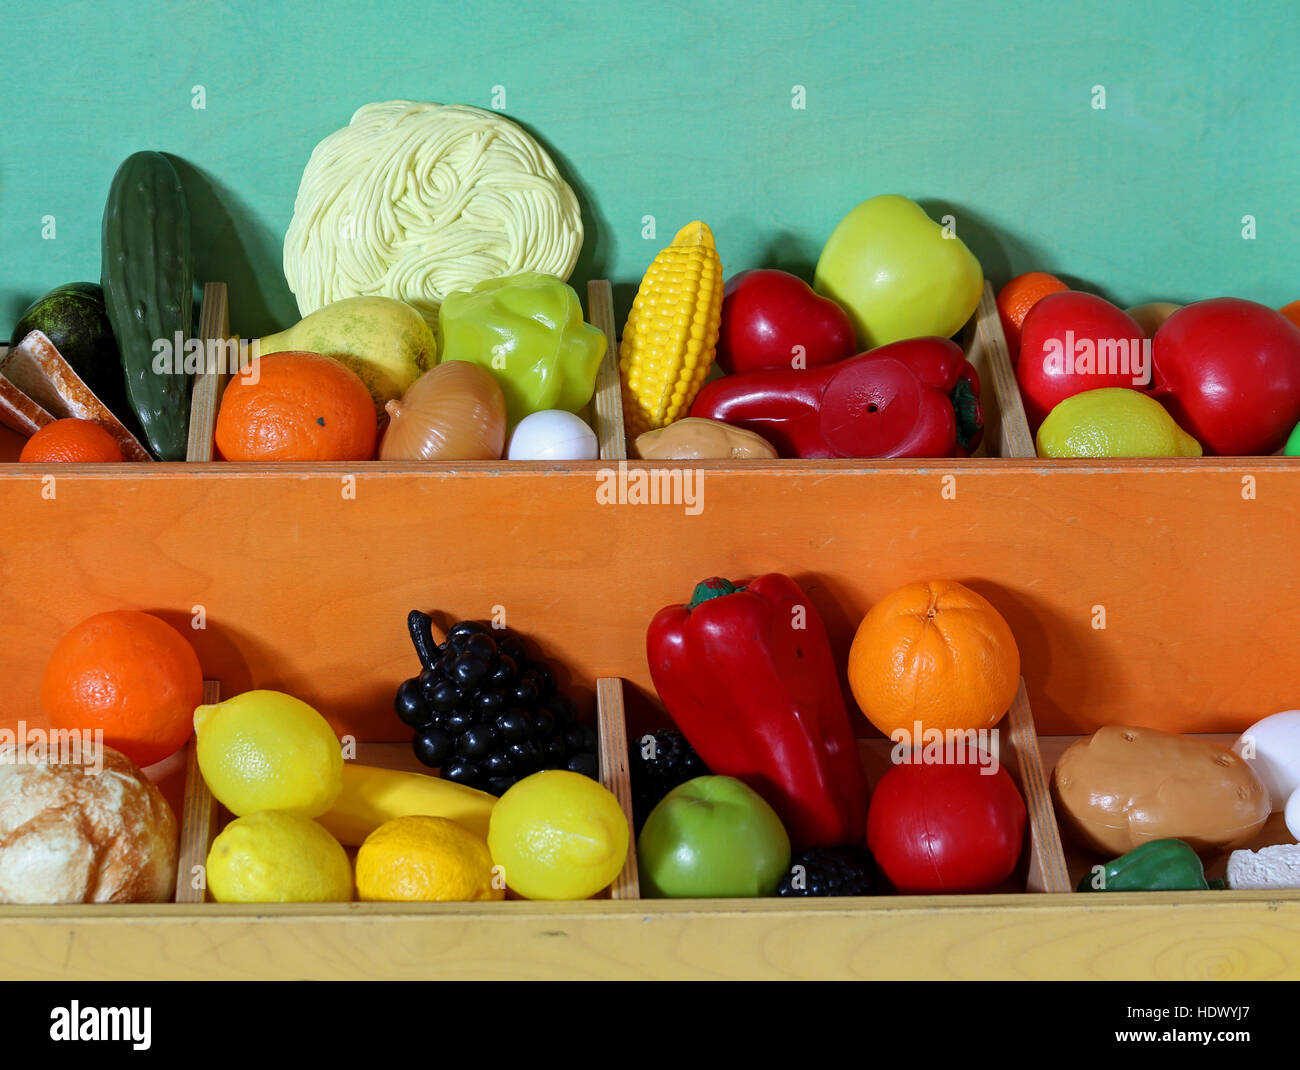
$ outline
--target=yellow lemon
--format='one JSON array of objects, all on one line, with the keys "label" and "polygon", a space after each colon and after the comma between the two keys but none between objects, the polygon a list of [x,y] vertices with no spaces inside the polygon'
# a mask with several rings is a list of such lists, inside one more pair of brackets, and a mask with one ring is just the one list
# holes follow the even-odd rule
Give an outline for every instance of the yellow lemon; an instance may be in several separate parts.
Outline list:
[{"label": "yellow lemon", "polygon": [[391,819],[369,835],[357,852],[356,871],[358,897],[363,901],[479,901],[504,899],[504,884],[493,870],[492,858],[483,838],[447,818],[417,815]]},{"label": "yellow lemon", "polygon": [[1078,457],[1200,457],[1203,449],[1194,438],[1181,429],[1160,403],[1144,393],[1126,388],[1102,388],[1084,392],[1065,399],[1053,408],[1039,429],[1036,442],[1038,456],[1059,458]]},{"label": "yellow lemon", "polygon": [[235,815],[243,816],[265,810],[281,810],[307,817],[319,816],[330,808],[342,790],[342,752],[338,739],[324,718],[308,704],[283,693],[261,690],[247,692],[217,704],[199,707],[194,713],[199,768],[212,794]]},{"label": "yellow lemon", "polygon": [[490,820],[488,842],[494,863],[502,867],[507,885],[515,892],[532,900],[569,900],[589,898],[611,883],[621,870],[628,856],[629,824],[615,796],[591,778],[570,771],[552,770],[529,775],[508,789],[494,807]]},{"label": "yellow lemon", "polygon": [[218,902],[323,902],[350,901],[352,897],[352,871],[345,849],[324,828],[311,819],[280,811],[263,811],[233,820],[214,840],[207,859],[206,872],[209,891]]}]

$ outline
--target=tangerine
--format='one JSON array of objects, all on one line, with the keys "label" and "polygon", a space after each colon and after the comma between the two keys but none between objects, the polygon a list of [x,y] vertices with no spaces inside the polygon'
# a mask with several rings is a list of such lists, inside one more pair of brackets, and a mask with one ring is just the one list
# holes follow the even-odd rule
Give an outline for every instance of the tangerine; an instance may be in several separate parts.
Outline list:
[{"label": "tangerine", "polygon": [[1019,353],[1021,329],[1024,320],[1028,313],[1037,302],[1050,294],[1067,290],[1068,286],[1058,278],[1045,272],[1036,271],[1023,274],[1012,279],[999,291],[996,302],[1011,359],[1014,365]]},{"label": "tangerine", "polygon": [[183,746],[193,731],[193,716],[203,697],[203,675],[197,655],[187,640],[176,630],[152,614],[135,611],[113,611],[90,617],[67,633],[55,647],[42,679],[42,702],[50,725],[57,730],[103,730],[105,743],[142,767],[162,760]]},{"label": "tangerine", "polygon": [[363,461],[372,459],[376,450],[377,422],[373,400],[363,381],[342,362],[316,353],[289,351],[261,357],[231,379],[223,395],[215,431],[215,444],[226,461]]},{"label": "tangerine", "polygon": [[911,737],[918,721],[923,729],[985,729],[993,727],[1007,712],[1019,686],[1020,658],[1017,644],[1004,618],[986,598],[953,580],[913,583],[893,591],[870,609],[858,627],[848,657],[848,680],[855,698],[866,717],[887,736],[902,728]]},{"label": "tangerine", "polygon": [[68,418],[52,421],[30,437],[19,455],[19,461],[25,463],[120,463],[126,460],[114,437],[99,424],[85,419]]}]

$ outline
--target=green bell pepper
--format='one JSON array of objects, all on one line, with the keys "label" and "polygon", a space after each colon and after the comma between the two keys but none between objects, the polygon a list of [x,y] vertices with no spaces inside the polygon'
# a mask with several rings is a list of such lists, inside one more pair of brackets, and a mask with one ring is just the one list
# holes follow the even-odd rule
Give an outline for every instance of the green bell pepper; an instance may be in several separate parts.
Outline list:
[{"label": "green bell pepper", "polygon": [[1188,844],[1178,839],[1161,839],[1147,842],[1102,866],[1095,866],[1082,878],[1077,887],[1077,892],[1106,891],[1202,890],[1225,887],[1223,880],[1207,881],[1200,858]]},{"label": "green bell pepper", "polygon": [[437,342],[441,361],[461,360],[479,364],[495,374],[504,394],[510,426],[537,410],[559,409],[578,413],[593,397],[597,373],[606,348],[606,337],[601,330],[585,322],[577,293],[558,277],[531,272],[483,281],[469,290],[448,294],[439,311]]},{"label": "green bell pepper", "polygon": [[1284,448],[1283,455],[1293,457],[1300,456],[1300,423],[1293,430]]}]

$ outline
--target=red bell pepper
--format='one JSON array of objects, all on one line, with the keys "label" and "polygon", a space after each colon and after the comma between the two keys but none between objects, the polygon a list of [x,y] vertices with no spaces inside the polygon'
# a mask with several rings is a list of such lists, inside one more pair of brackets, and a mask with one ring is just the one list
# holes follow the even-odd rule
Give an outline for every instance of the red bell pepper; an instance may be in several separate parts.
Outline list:
[{"label": "red bell pepper", "polygon": [[983,428],[979,376],[960,348],[948,339],[922,338],[896,342],[834,363],[806,369],[763,370],[723,377],[703,387],[689,413],[750,429],[766,438],[782,457],[826,458],[966,456],[979,446]]},{"label": "red bell pepper", "polygon": [[738,778],[764,797],[784,823],[794,849],[861,843],[865,837],[868,789],[824,624],[804,593],[789,577],[773,572],[740,587],[717,577],[698,584],[689,604],[665,607],[652,619],[647,636],[647,653],[652,680],[670,716],[713,773]]}]

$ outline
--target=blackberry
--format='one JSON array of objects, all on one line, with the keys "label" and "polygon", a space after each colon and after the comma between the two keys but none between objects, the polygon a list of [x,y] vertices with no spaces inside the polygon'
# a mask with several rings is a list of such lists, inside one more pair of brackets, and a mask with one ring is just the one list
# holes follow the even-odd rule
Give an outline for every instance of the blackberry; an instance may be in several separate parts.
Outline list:
[{"label": "blackberry", "polygon": [[500,795],[521,778],[543,768],[569,769],[597,779],[597,733],[591,726],[577,723],[577,708],[569,697],[556,691],[554,675],[542,661],[530,658],[521,638],[474,621],[460,621],[450,626],[443,644],[434,643],[431,617],[415,610],[408,617],[408,627],[423,671],[400,686],[393,702],[397,716],[414,730],[413,749],[421,763],[438,769],[443,777]]},{"label": "blackberry", "polygon": [[709,775],[710,771],[681,733],[673,730],[661,730],[633,741],[630,750],[630,768],[635,830],[639,833],[648,815],[663,797],[680,784],[700,776]]},{"label": "blackberry", "polygon": [[865,848],[854,846],[814,848],[804,851],[793,858],[790,869],[778,887],[776,895],[789,897],[808,896],[863,896],[875,894],[877,887],[876,871],[873,859]]}]

